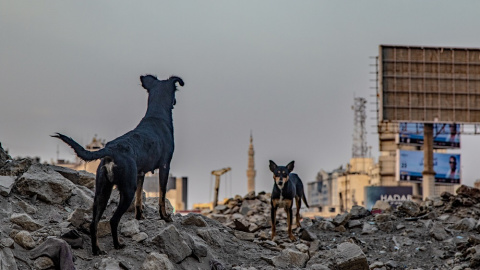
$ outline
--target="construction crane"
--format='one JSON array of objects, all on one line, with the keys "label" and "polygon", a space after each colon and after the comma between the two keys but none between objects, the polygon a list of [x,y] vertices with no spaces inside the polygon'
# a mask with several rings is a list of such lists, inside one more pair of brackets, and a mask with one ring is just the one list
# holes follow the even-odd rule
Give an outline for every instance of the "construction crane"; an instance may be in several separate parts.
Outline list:
[{"label": "construction crane", "polygon": [[213,204],[213,208],[215,208],[218,204],[218,199],[220,180],[220,176],[231,170],[230,166],[219,170],[215,170],[210,173],[215,176],[216,179],[215,182],[214,199]]}]

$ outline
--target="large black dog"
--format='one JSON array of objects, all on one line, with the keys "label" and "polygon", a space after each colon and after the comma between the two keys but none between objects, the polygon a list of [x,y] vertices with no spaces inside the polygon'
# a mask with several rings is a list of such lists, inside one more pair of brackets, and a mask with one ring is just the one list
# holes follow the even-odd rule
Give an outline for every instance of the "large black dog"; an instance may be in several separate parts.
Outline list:
[{"label": "large black dog", "polygon": [[97,235],[97,225],[106,207],[114,185],[118,188],[120,195],[120,202],[110,221],[114,246],[117,250],[125,245],[118,240],[118,225],[121,218],[131,204],[135,195],[135,215],[137,219],[143,218],[142,197],[142,190],[145,173],[159,169],[160,196],[159,201],[159,212],[162,219],[171,221],[171,217],[166,213],[165,202],[166,189],[169,175],[170,165],[174,150],[174,144],[172,110],[176,102],[175,95],[177,81],[182,87],[184,83],[181,78],[173,76],[166,80],[159,80],[152,75],[140,76],[141,83],[148,93],[148,107],[145,115],[136,128],[106,144],[105,148],[92,152],[85,149],[71,138],[58,133],[52,136],[60,139],[72,147],[77,155],[82,159],[86,161],[101,159],[99,167],[97,168],[95,194],[93,209],[93,217],[90,227],[90,232],[92,244],[92,253],[97,256],[101,251],[98,244]]},{"label": "large black dog", "polygon": [[270,159],[269,169],[273,172],[273,177],[275,181],[271,197],[271,212],[272,234],[271,239],[273,240],[276,235],[276,212],[278,207],[283,207],[287,215],[288,236],[293,242],[296,239],[292,232],[292,226],[293,216],[292,211],[293,201],[295,197],[297,211],[296,212],[296,223],[297,227],[300,227],[300,216],[301,200],[303,200],[306,206],[309,207],[305,196],[303,184],[297,174],[291,173],[294,168],[294,161],[292,161],[286,166],[278,166]]}]

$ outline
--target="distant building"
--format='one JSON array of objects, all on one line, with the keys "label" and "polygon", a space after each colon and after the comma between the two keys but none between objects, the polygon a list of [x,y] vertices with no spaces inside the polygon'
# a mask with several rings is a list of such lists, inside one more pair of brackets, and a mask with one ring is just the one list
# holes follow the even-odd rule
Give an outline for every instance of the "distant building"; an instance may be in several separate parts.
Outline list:
[{"label": "distant building", "polygon": [[[176,177],[170,176],[167,186],[167,190],[166,197],[170,202],[176,211],[181,210],[187,210],[188,206],[188,177]],[[150,174],[145,176],[143,188],[146,193],[146,197],[159,197],[159,177],[158,172],[154,174]]]},{"label": "distant building", "polygon": [[337,187],[338,181],[338,177],[344,174],[345,170],[341,165],[339,168],[329,172],[322,170],[317,174],[317,181],[313,182],[307,183],[307,200],[310,206],[311,210],[315,209],[320,212],[322,216],[328,216],[328,215],[340,212],[340,206],[338,198]]},{"label": "distant building", "polygon": [[366,206],[365,187],[370,185],[372,167],[374,166],[372,158],[352,158],[345,168],[342,166],[330,172],[322,170],[317,174],[317,180],[313,182],[307,183],[307,199],[311,207],[310,211],[316,208],[317,212],[311,214],[327,217],[331,217],[348,210],[355,205]]}]

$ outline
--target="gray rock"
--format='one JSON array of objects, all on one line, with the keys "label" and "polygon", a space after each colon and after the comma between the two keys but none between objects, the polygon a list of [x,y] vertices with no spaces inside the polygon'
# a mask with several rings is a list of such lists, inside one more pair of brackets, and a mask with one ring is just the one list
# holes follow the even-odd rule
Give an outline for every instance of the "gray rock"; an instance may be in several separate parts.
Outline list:
[{"label": "gray rock", "polygon": [[137,219],[134,219],[127,221],[122,224],[121,225],[121,233],[126,236],[129,237],[137,234],[140,233],[139,225],[139,221]]},{"label": "gray rock", "polygon": [[317,228],[321,230],[329,231],[333,231],[335,229],[335,225],[331,222],[327,221],[320,221],[322,222],[318,223]]},{"label": "gray rock", "polygon": [[351,217],[351,219],[359,219],[367,216],[371,214],[370,213],[368,210],[361,206],[355,205],[355,207],[354,205],[350,211]]},{"label": "gray rock", "polygon": [[197,231],[197,235],[201,237],[208,245],[216,247],[222,247],[223,245],[221,238],[217,237],[220,235],[220,231],[216,228],[207,228],[203,229],[198,229]]},{"label": "gray rock", "polygon": [[84,186],[90,189],[93,189],[95,185],[95,178],[96,178],[95,174],[88,172],[84,170],[80,170],[79,172],[78,170],[79,175],[79,179],[77,184],[83,186]]},{"label": "gray rock", "polygon": [[364,222],[363,225],[362,229],[362,233],[360,234],[371,234],[379,230],[378,229],[375,225],[373,225],[367,222]]},{"label": "gray rock", "polygon": [[101,270],[124,270],[120,265],[119,261],[116,260],[116,259],[109,257],[105,258],[103,258],[100,265],[98,269]]},{"label": "gray rock", "polygon": [[9,248],[0,248],[0,269],[11,270],[18,270],[17,264],[11,249]]},{"label": "gray rock", "polygon": [[397,207],[397,210],[406,214],[409,216],[416,217],[420,212],[420,208],[418,204],[412,201],[404,201],[401,205]]},{"label": "gray rock", "polygon": [[472,218],[464,218],[449,227],[450,229],[464,231],[462,232],[466,232],[470,231],[474,229],[476,225],[476,220]]},{"label": "gray rock", "polygon": [[184,233],[183,236],[192,251],[193,255],[195,255],[198,259],[202,257],[206,257],[208,254],[208,247],[201,239],[195,238],[188,234],[189,233]]},{"label": "gray rock", "polygon": [[448,234],[441,223],[437,222],[434,222],[432,227],[429,232],[431,236],[435,239],[439,241],[442,241],[448,238],[449,236]]},{"label": "gray rock", "polygon": [[310,248],[306,245],[302,243],[296,245],[295,246],[300,252],[307,253],[309,249]]},{"label": "gray rock", "polygon": [[20,176],[21,175],[29,169],[33,162],[33,160],[28,158],[24,158],[26,159],[19,159],[11,160],[5,164],[2,168],[0,165],[0,175]]},{"label": "gray rock", "polygon": [[379,261],[377,261],[373,263],[368,267],[371,269],[375,269],[384,267],[384,263]]},{"label": "gray rock", "polygon": [[327,266],[320,264],[315,264],[311,265],[308,269],[313,270],[329,270],[331,269]]},{"label": "gray rock", "polygon": [[[11,156],[4,150],[0,142],[0,168],[4,166],[7,161],[12,160]],[[2,269],[1,267],[0,269]]]},{"label": "gray rock", "polygon": [[13,248],[14,246],[14,240],[8,237],[9,238],[4,238],[0,240],[0,245],[4,247]]},{"label": "gray rock", "polygon": [[339,270],[369,270],[369,266],[365,255],[359,246],[348,242],[344,242],[337,246],[337,251],[334,253],[336,254],[335,259],[337,266]]},{"label": "gray rock", "polygon": [[67,219],[74,227],[78,228],[82,228],[83,226],[87,221],[87,214],[90,212],[86,209],[78,208],[71,213],[70,214]]},{"label": "gray rock", "polygon": [[75,186],[75,187],[72,191],[72,196],[68,199],[68,203],[71,207],[76,208],[92,209],[93,205],[94,192],[87,188],[83,186]]},{"label": "gray rock", "polygon": [[318,238],[317,235],[310,230],[308,229],[304,229],[306,230],[303,230],[300,236],[301,239],[307,241],[313,241],[317,239]]},{"label": "gray rock", "polygon": [[350,220],[347,224],[348,228],[353,228],[362,227],[362,222],[359,220]]},{"label": "gray rock", "polygon": [[[99,238],[111,235],[111,229],[110,222],[107,220],[102,220],[98,223],[97,228],[97,235]],[[82,227],[84,227],[84,229],[89,229],[88,227],[89,223],[84,223]]]},{"label": "gray rock", "polygon": [[318,240],[314,240],[310,245],[309,249],[309,253],[310,255],[314,254],[319,250],[320,246],[320,240],[316,239]]},{"label": "gray rock", "polygon": [[225,212],[223,211],[227,210],[228,207],[225,205],[217,205],[214,209],[215,211],[220,212]]},{"label": "gray rock", "polygon": [[392,221],[389,221],[385,222],[377,223],[377,227],[382,231],[387,232],[392,232],[394,228],[394,223]]},{"label": "gray rock", "polygon": [[27,214],[35,214],[37,212],[37,208],[36,207],[29,204],[23,201],[19,201],[17,205],[21,207]]},{"label": "gray rock", "polygon": [[282,251],[280,255],[276,256],[271,259],[274,266],[278,268],[297,267],[301,268],[305,267],[306,262],[308,261],[309,257],[308,255],[299,251],[288,248]]},{"label": "gray rock", "polygon": [[254,241],[255,238],[255,234],[253,233],[244,232],[240,231],[234,231],[234,233],[235,237],[241,240],[248,241]]},{"label": "gray rock", "polygon": [[375,216],[375,222],[379,223],[384,222],[391,221],[392,219],[392,215],[388,214],[379,214]]},{"label": "gray rock", "polygon": [[191,213],[190,212],[182,222],[183,225],[193,225],[199,227],[205,227],[208,225],[202,216],[202,215]]},{"label": "gray rock", "polygon": [[48,203],[59,204],[63,204],[66,200],[70,198],[75,187],[75,186],[72,182],[65,178],[60,174],[56,172],[48,166],[38,164],[34,164],[16,181],[15,187],[21,195],[37,195],[38,198]]},{"label": "gray rock", "polygon": [[15,177],[13,176],[1,176],[0,174],[0,195],[4,196],[8,196],[10,193],[14,185],[15,181]]},{"label": "gray rock", "polygon": [[141,232],[132,236],[132,240],[136,241],[137,242],[141,242],[147,239],[148,237],[148,236],[145,232]]},{"label": "gray rock", "polygon": [[240,231],[246,232],[250,232],[249,228],[250,224],[247,220],[243,219],[235,219],[234,222],[234,229]]},{"label": "gray rock", "polygon": [[178,263],[180,262],[192,253],[192,251],[188,245],[182,237],[174,225],[170,225],[165,228],[159,232],[159,234],[152,239],[152,243],[158,247],[160,252],[167,254],[168,256],[173,262]]},{"label": "gray rock", "polygon": [[45,270],[54,267],[54,262],[48,257],[43,256],[38,258],[34,261],[34,264],[35,268],[41,270]]},{"label": "gray rock", "polygon": [[228,219],[226,215],[222,214],[211,214],[209,217],[212,219],[216,220],[221,223],[225,223],[227,220]]},{"label": "gray rock", "polygon": [[344,214],[339,214],[333,219],[332,223],[336,226],[342,226],[346,224],[350,219],[351,218],[351,214],[349,213],[342,213]]},{"label": "gray rock", "polygon": [[24,213],[20,214],[16,213],[13,213],[10,218],[10,222],[11,222],[18,225],[24,229],[30,231],[35,231],[43,227],[43,225],[39,223],[32,219],[29,215]]},{"label": "gray rock", "polygon": [[173,270],[175,269],[173,265],[168,258],[168,256],[164,254],[160,254],[156,252],[151,252],[151,253],[147,255],[145,260],[142,265],[142,270]]},{"label": "gray rock", "polygon": [[31,235],[28,231],[19,231],[14,237],[14,241],[19,245],[26,249],[32,249],[34,248],[36,244]]}]

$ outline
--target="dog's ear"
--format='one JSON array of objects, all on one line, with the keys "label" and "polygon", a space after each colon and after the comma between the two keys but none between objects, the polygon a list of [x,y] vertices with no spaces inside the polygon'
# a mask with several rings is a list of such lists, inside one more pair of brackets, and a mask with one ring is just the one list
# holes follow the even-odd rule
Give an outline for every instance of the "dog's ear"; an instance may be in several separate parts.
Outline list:
[{"label": "dog's ear", "polygon": [[277,168],[277,164],[275,164],[272,160],[269,160],[269,167],[272,172],[275,172],[273,171]]},{"label": "dog's ear", "polygon": [[292,172],[294,168],[294,161],[292,161],[288,164],[286,165],[288,166],[286,166],[290,173],[291,172]]},{"label": "dog's ear", "polygon": [[140,76],[140,80],[143,88],[144,88],[148,91],[151,89],[154,84],[155,81],[158,80],[155,76],[149,75],[145,75],[147,76]]}]

